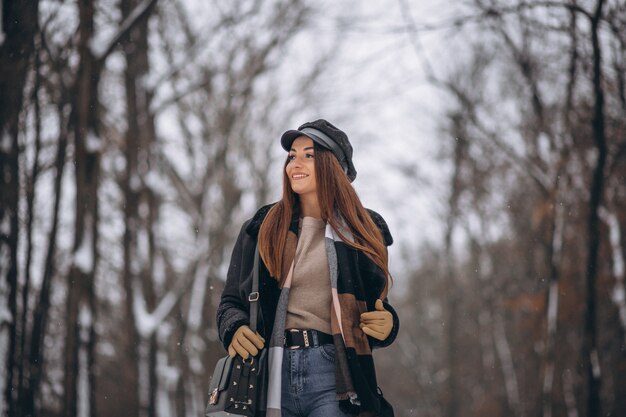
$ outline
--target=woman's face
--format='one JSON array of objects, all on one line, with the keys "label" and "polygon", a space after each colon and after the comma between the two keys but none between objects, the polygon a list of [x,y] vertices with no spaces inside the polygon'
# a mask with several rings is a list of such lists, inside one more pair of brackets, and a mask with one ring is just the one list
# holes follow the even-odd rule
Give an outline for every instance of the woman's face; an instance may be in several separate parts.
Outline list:
[{"label": "woman's face", "polygon": [[293,141],[288,156],[288,162],[286,166],[286,173],[289,179],[292,190],[301,196],[308,194],[316,194],[315,159],[313,140],[305,136],[300,136]]}]

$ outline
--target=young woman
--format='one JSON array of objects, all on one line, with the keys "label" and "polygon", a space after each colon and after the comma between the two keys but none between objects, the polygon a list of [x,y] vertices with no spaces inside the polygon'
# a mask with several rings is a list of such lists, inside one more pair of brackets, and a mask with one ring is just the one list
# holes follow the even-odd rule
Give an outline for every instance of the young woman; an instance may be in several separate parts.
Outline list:
[{"label": "young woman", "polygon": [[[329,417],[355,415],[392,416],[394,412],[378,390],[371,348],[389,346],[394,340],[400,327],[397,315],[386,299],[390,281],[386,246],[392,244],[392,238],[384,219],[373,211],[363,207],[351,184],[357,175],[352,160],[352,148],[346,134],[325,120],[316,120],[284,133],[280,144],[288,152],[283,171],[283,195],[279,202],[262,207],[243,225],[233,251],[226,283],[217,313],[217,321],[221,340],[231,356],[240,355],[245,359],[269,343],[269,378],[267,402],[267,416]],[[251,291],[254,254],[257,244],[260,253],[259,274],[260,323],[256,334],[249,327],[249,296]]]}]

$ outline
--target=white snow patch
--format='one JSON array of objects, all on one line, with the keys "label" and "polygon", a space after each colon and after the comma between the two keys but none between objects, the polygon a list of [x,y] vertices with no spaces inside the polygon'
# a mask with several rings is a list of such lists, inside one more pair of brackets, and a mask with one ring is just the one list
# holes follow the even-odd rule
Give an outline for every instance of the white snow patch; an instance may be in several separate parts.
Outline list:
[{"label": "white snow patch", "polygon": [[162,255],[157,251],[154,261],[153,268],[153,281],[156,288],[160,289],[164,288],[166,277],[165,266],[165,262]]},{"label": "white snow patch", "polygon": [[168,343],[173,330],[173,326],[167,322],[165,322],[158,328],[157,333],[157,341],[162,344],[164,345]]},{"label": "white snow patch", "polygon": [[106,48],[109,46],[104,42],[97,42],[93,37],[88,43],[89,48],[91,51],[93,56],[95,57],[99,57],[103,55],[106,51]]},{"label": "white snow patch", "polygon": [[114,169],[116,172],[120,172],[120,173],[125,171],[127,164],[126,159],[124,156],[120,155],[116,155],[113,159],[113,163]]},{"label": "white snow patch", "polygon": [[622,281],[624,280],[625,264],[621,249],[621,239],[619,222],[615,213],[610,212],[602,207],[600,210],[600,214],[604,219],[609,228],[609,237],[611,244],[613,259],[613,273],[616,278]]},{"label": "white snow patch", "polygon": [[189,363],[190,369],[196,374],[200,375],[204,373],[204,367],[201,360],[199,359],[197,355],[193,355],[191,359],[190,357]]},{"label": "white snow patch", "polygon": [[166,390],[174,390],[177,386],[180,375],[180,371],[177,367],[168,365],[167,354],[160,350],[157,354],[157,372],[159,376],[160,385]]},{"label": "white snow patch", "polygon": [[149,204],[145,201],[141,201],[138,206],[138,214],[143,218],[148,218],[148,217],[150,213],[150,208]]},{"label": "white snow patch", "polygon": [[599,358],[598,353],[596,349],[593,349],[590,353],[590,357],[592,368],[592,373],[595,379],[600,379],[601,375],[601,371]]},{"label": "white snow patch", "polygon": [[93,324],[92,314],[89,308],[86,304],[81,304],[79,312],[78,321],[80,328],[80,338],[81,342],[85,343],[85,344],[89,342],[90,332],[91,327]]},{"label": "white snow patch", "polygon": [[[7,326],[0,326],[0,359],[2,364],[5,364],[7,359],[9,339],[8,328]],[[4,393],[6,381],[7,380],[3,366],[1,369],[4,370],[0,374],[0,390]],[[5,416],[6,404],[4,398],[0,403],[0,415]]]},{"label": "white snow patch", "polygon": [[74,263],[83,273],[88,274],[93,271],[94,263],[94,255],[92,249],[93,245],[92,226],[92,219],[90,215],[87,215],[85,221],[85,228],[84,228],[80,246],[74,254]]},{"label": "white snow patch", "polygon": [[157,353],[157,375],[158,379],[157,408],[157,415],[160,417],[168,417],[176,414],[175,405],[171,400],[171,396],[170,393],[175,391],[180,375],[179,370],[174,366],[169,366],[167,362],[167,354],[160,350]]},{"label": "white snow patch", "polygon": [[78,410],[77,415],[80,417],[90,417],[90,401],[89,397],[90,393],[89,380],[89,365],[87,347],[89,340],[91,327],[93,326],[93,317],[88,305],[83,303],[79,308],[78,323],[80,328],[79,337],[81,344],[79,351],[79,364],[78,387]]},{"label": "white snow patch", "polygon": [[10,311],[7,307],[8,303],[5,299],[5,302],[2,303],[5,305],[0,306],[0,325],[2,325],[6,323],[11,323],[12,321],[12,316]]},{"label": "white snow patch", "polygon": [[188,328],[193,332],[199,330],[202,322],[202,310],[205,300],[206,289],[209,277],[210,268],[209,267],[208,262],[200,262],[195,273],[189,308],[188,319]]},{"label": "white snow patch", "polygon": [[557,321],[558,307],[558,300],[559,302],[558,293],[558,282],[555,280],[551,282],[549,290],[548,309],[548,333],[552,335],[556,332]]},{"label": "white snow patch", "polygon": [[[543,394],[550,393],[553,384],[554,376],[554,362],[549,362],[546,367],[543,388]],[[544,404],[544,415],[548,417],[551,413],[551,404]]]},{"label": "white snow patch", "polygon": [[617,305],[619,309],[619,313],[620,321],[626,334],[626,292],[624,288],[624,284],[622,280],[621,285],[616,284],[612,292],[611,297],[613,302]]},{"label": "white snow patch", "polygon": [[611,299],[618,308],[620,321],[626,340],[626,298],[625,275],[625,263],[621,248],[621,236],[619,222],[616,214],[610,211],[604,207],[600,207],[599,212],[600,217],[607,225],[609,229],[609,238],[611,249],[612,261],[612,272],[615,279],[615,285],[611,294]]},{"label": "white snow patch", "polygon": [[108,357],[115,357],[116,353],[116,350],[114,345],[106,341],[103,341],[98,343],[97,348],[98,346],[98,353],[103,356]]},{"label": "white snow patch", "polygon": [[78,396],[77,415],[80,417],[89,417],[90,413],[89,404],[89,395],[90,389],[89,389],[88,366],[88,360],[86,347],[82,346],[79,351],[79,361],[78,384]]},{"label": "white snow patch", "polygon": [[[552,263],[558,269],[561,258],[563,243],[563,233],[565,220],[564,211],[564,205],[562,201],[560,202],[556,202],[555,213],[555,228],[553,236],[552,244],[553,248],[553,252]],[[563,182],[562,180],[559,184],[559,187]]]},{"label": "white snow patch", "polygon": [[93,153],[101,151],[103,146],[102,145],[103,142],[101,138],[92,131],[94,130],[89,129],[86,138],[85,147],[88,152]]},{"label": "white snow patch", "polygon": [[502,318],[496,317],[494,320],[494,330],[493,334],[496,351],[501,364],[504,376],[505,388],[507,393],[507,397],[510,407],[515,411],[519,409],[520,405],[520,398],[516,372],[508,340],[506,334],[505,326]]},{"label": "white snow patch", "polygon": [[133,279],[133,314],[134,314],[138,332],[141,336],[143,338],[149,337],[155,327],[153,316],[147,312],[145,300],[142,292],[140,280],[135,276]]},{"label": "white snow patch", "polygon": [[217,342],[219,339],[219,332],[214,328],[212,327],[207,329],[206,334],[207,339],[211,342]]},{"label": "white snow patch", "polygon": [[10,218],[8,210],[4,213],[4,215],[0,223],[0,234],[7,235],[11,234],[10,233]]},{"label": "white snow patch", "polygon": [[544,161],[548,161],[548,163],[551,159],[550,143],[550,139],[548,137],[544,132],[541,132],[538,137],[538,152],[541,156]]},{"label": "white snow patch", "polygon": [[132,191],[136,192],[140,190],[141,186],[141,180],[137,174],[138,173],[133,173],[130,179],[130,181],[129,185]]},{"label": "white snow patch", "polygon": [[8,301],[9,293],[7,281],[7,277],[9,272],[10,258],[10,250],[7,244],[0,244],[0,296],[2,301],[0,304],[0,328],[4,328],[3,323],[11,323],[13,319],[11,312],[8,307]]},{"label": "white snow patch", "polygon": [[[9,249],[7,245],[1,244],[0,247],[0,329],[0,363],[5,364],[7,359],[9,343],[9,327],[3,324],[12,322],[12,316],[8,306],[8,302],[9,292],[6,278],[8,271]],[[4,366],[0,366],[0,392],[4,392],[6,380],[5,370]],[[3,398],[0,402],[0,415],[5,415],[6,404]]]},{"label": "white snow patch", "polygon": [[142,338],[148,338],[155,332],[169,314],[176,303],[178,296],[175,291],[168,292],[161,300],[152,314],[148,312],[141,288],[141,283],[138,277],[133,277],[133,314],[134,312],[138,332]]},{"label": "white snow patch", "polygon": [[567,417],[578,417],[578,413],[576,403],[576,399],[574,391],[574,387],[573,378],[569,369],[566,369],[563,373],[563,393],[565,402],[567,406]]},{"label": "white snow patch", "polygon": [[139,275],[141,271],[141,265],[142,265],[139,259],[136,256],[131,259],[130,270],[133,275]]},{"label": "white snow patch", "polygon": [[150,243],[148,234],[145,229],[141,228],[137,233],[137,256],[141,261],[141,268],[148,263],[149,256],[150,252]]},{"label": "white snow patch", "polygon": [[144,176],[144,180],[146,184],[146,186],[156,193],[159,194],[163,193],[163,191],[169,189],[168,184],[158,173],[153,170],[151,170]]},{"label": "white snow patch", "polygon": [[204,403],[204,398],[205,394],[202,392],[200,392],[198,384],[192,383],[188,385],[188,390],[190,394],[188,400],[186,404],[188,410],[191,416],[195,416],[202,415],[203,411]]},{"label": "white snow patch", "polygon": [[3,131],[2,134],[2,139],[0,142],[0,150],[5,153],[9,153],[11,151],[12,145],[12,141],[10,136],[7,131]]}]

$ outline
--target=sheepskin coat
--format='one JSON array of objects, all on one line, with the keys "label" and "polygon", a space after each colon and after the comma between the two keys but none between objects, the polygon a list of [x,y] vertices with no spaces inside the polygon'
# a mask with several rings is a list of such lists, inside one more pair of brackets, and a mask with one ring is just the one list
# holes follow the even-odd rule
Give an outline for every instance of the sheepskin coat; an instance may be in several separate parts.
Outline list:
[{"label": "sheepskin coat", "polygon": [[[235,331],[242,325],[249,325],[249,307],[248,296],[251,291],[253,262],[258,233],[265,216],[273,204],[259,208],[254,216],[243,225],[233,249],[226,282],[217,313],[217,322],[220,339],[227,350]],[[353,382],[358,395],[358,400],[356,404],[345,398],[339,403],[344,411],[357,415],[392,415],[391,408],[381,396],[377,384],[371,349],[390,345],[396,338],[399,327],[399,320],[395,311],[385,298],[383,303],[386,310],[392,313],[394,325],[391,334],[382,342],[363,334],[358,327],[358,314],[352,321],[351,332],[358,333],[367,345],[355,349],[351,346],[344,346],[345,355],[348,359],[349,368],[347,378]],[[383,271],[363,253],[340,241],[335,244],[337,256],[338,289],[350,297],[359,299],[362,306],[368,311],[375,310],[374,305],[383,291],[386,280]],[[259,266],[259,332],[268,341],[273,331],[277,307],[281,290],[276,279],[272,278],[261,260]],[[377,213],[368,209],[368,213],[380,230],[386,245],[391,245],[393,241],[385,220]],[[299,212],[295,206],[289,232],[294,234],[297,243]]]}]

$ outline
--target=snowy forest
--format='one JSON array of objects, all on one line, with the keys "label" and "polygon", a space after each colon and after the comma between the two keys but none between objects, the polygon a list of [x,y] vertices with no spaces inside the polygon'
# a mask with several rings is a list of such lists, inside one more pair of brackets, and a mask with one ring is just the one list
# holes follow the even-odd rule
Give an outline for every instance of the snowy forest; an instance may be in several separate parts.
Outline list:
[{"label": "snowy forest", "polygon": [[400,333],[392,346],[374,351],[379,385],[399,416],[464,417],[468,416],[615,417],[626,416],[626,0],[313,1],[309,0],[2,0],[0,35],[0,361],[0,416],[88,416],[195,417],[204,415],[210,375],[217,360],[226,354],[218,338],[215,315],[236,234],[257,207],[280,199],[283,153],[278,140],[283,131],[320,116],[345,129],[355,149],[356,189],[365,203],[387,218],[395,242],[389,249],[394,286],[389,296],[400,317]]}]

